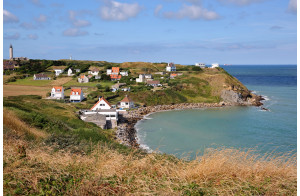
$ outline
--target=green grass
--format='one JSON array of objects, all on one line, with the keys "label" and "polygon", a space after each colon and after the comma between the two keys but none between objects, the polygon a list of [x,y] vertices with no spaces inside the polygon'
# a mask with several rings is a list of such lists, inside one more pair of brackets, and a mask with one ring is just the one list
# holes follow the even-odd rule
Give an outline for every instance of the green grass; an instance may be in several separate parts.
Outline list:
[{"label": "green grass", "polygon": [[49,85],[52,80],[33,80],[33,77],[29,76],[31,77],[29,77],[22,79],[18,79],[14,82],[10,82],[9,84],[21,85],[36,86],[45,86]]}]

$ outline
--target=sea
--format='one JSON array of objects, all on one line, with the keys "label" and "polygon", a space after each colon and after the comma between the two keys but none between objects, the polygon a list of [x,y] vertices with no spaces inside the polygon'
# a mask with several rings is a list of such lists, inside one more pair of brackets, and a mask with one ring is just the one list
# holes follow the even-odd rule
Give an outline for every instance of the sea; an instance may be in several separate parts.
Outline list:
[{"label": "sea", "polygon": [[167,111],[154,113],[147,116],[136,124],[138,141],[141,147],[151,152],[154,151],[162,153],[172,154],[178,157],[193,158],[204,153],[205,150],[212,148],[231,148],[248,151],[249,149],[261,154],[270,153],[280,154],[291,153],[296,153],[297,143],[297,65],[233,65],[222,67],[228,72],[244,84],[250,90],[259,95],[262,95],[265,99],[263,107],[268,109],[268,111],[263,110],[259,107],[251,106],[240,106],[230,107]]}]

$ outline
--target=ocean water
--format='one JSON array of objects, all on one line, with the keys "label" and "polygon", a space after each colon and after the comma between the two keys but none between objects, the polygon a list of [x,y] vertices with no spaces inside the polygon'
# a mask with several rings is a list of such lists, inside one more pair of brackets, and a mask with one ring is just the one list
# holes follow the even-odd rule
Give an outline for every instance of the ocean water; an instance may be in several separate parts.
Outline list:
[{"label": "ocean water", "polygon": [[232,107],[168,111],[155,113],[148,116],[136,124],[138,140],[142,147],[151,151],[152,150],[175,155],[179,157],[186,156],[193,158],[196,154],[201,154],[207,148],[225,147],[246,150],[250,148],[255,148],[258,153],[273,152],[277,153],[292,152],[296,152],[297,142],[297,65],[286,65],[244,66],[240,66],[227,66],[223,68],[238,79],[251,90],[255,93],[265,97],[264,107],[270,110],[265,112],[258,107]]}]

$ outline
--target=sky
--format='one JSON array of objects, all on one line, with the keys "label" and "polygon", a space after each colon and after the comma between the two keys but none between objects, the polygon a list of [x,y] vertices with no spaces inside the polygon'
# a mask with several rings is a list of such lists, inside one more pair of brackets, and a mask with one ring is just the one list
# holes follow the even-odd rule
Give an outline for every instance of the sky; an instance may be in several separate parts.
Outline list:
[{"label": "sky", "polygon": [[71,55],[73,60],[94,60],[114,62],[133,62],[137,61],[152,62],[171,62],[183,64],[194,64],[199,61],[208,65],[216,62],[222,64],[297,64],[297,0],[138,0],[79,0],[3,0],[3,59],[9,59],[9,47],[12,43],[14,50],[14,57],[27,57],[31,59],[69,59]]}]

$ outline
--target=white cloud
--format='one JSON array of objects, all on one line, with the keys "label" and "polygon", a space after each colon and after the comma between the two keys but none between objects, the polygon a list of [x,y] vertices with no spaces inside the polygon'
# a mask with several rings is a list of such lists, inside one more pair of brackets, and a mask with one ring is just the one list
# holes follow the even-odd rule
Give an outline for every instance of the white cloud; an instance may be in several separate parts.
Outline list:
[{"label": "white cloud", "polygon": [[290,0],[288,7],[288,9],[290,12],[297,13],[297,0]]},{"label": "white cloud", "polygon": [[65,36],[69,36],[73,37],[78,36],[83,36],[88,34],[88,32],[86,31],[81,31],[80,29],[76,28],[70,28],[66,30],[63,32],[64,37]]},{"label": "white cloud", "polygon": [[142,8],[138,3],[129,4],[127,3],[122,3],[115,1],[106,1],[106,4],[102,7],[100,9],[100,14],[103,20],[109,20],[122,21],[127,20],[130,18],[135,17],[138,15]]},{"label": "white cloud", "polygon": [[46,16],[42,14],[39,14],[41,15],[37,18],[36,19],[37,22],[46,22],[47,20],[47,16]]},{"label": "white cloud", "polygon": [[154,13],[157,17],[159,14],[159,13],[163,7],[162,5],[157,5],[157,7],[155,9]]},{"label": "white cloud", "polygon": [[207,10],[201,6],[195,5],[183,5],[179,11],[175,12],[165,12],[164,15],[167,18],[174,18],[178,19],[187,18],[195,20],[197,19],[214,20],[219,18],[219,16],[216,12]]},{"label": "white cloud", "polygon": [[10,12],[6,10],[3,10],[3,21],[6,23],[10,23],[19,22],[19,20],[17,16],[16,16]]},{"label": "white cloud", "polygon": [[89,21],[85,20],[78,19],[75,17],[79,14],[77,12],[70,10],[69,13],[69,18],[71,22],[74,27],[85,27],[90,25],[91,23]]},{"label": "white cloud", "polygon": [[263,0],[217,0],[219,1],[226,4],[233,4],[241,6],[248,5],[250,4],[265,1]]},{"label": "white cloud", "polygon": [[17,33],[10,35],[6,34],[4,35],[4,39],[9,39],[16,40],[20,38],[20,34],[18,33]]},{"label": "white cloud", "polygon": [[34,40],[38,39],[38,36],[35,34],[30,34],[26,36],[28,37],[27,38]]}]

